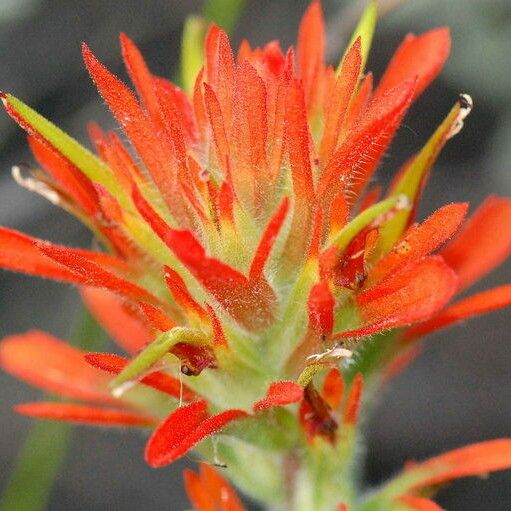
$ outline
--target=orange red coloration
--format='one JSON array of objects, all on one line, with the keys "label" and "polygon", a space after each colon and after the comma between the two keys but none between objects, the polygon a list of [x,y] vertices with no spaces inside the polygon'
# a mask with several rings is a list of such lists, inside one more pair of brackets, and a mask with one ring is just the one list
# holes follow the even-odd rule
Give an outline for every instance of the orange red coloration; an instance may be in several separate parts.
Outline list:
[{"label": "orange red coloration", "polygon": [[[511,252],[511,200],[492,196],[466,221],[467,203],[446,204],[421,223],[414,223],[418,202],[431,168],[445,142],[459,130],[470,108],[464,95],[423,150],[405,164],[386,192],[370,182],[410,106],[441,70],[450,50],[450,35],[445,27],[405,38],[376,87],[371,73],[364,75],[366,33],[354,38],[337,70],[325,61],[325,25],[319,0],[312,2],[301,23],[296,47],[283,51],[277,41],[255,49],[246,40],[235,54],[224,31],[212,24],[204,39],[204,63],[189,94],[150,71],[135,43],[121,34],[122,54],[134,91],[117,78],[83,44],[83,57],[92,79],[129,142],[92,124],[88,127],[97,155],[87,150],[9,94],[0,95],[8,113],[29,133],[29,144],[40,167],[22,182],[71,212],[90,228],[103,247],[97,250],[69,249],[0,227],[0,267],[77,284],[85,305],[130,358],[104,353],[85,354],[40,331],[9,337],[0,346],[0,363],[5,370],[37,387],[77,400],[110,406],[103,408],[74,403],[30,403],[16,408],[26,415],[85,423],[156,427],[146,446],[146,461],[158,468],[178,459],[213,434],[232,435],[240,445],[249,441],[228,425],[243,419],[261,438],[270,427],[299,453],[332,447],[327,463],[336,466],[336,447],[358,433],[358,419],[364,408],[363,388],[376,370],[386,379],[404,367],[419,349],[406,343],[445,326],[511,304],[511,286],[502,286],[450,304],[452,298],[506,259]],[[395,499],[413,509],[435,509],[435,504],[415,495],[418,489],[459,477],[511,466],[507,440],[470,447],[417,465],[411,474],[428,474]],[[229,486],[205,464],[198,475],[186,471],[186,486],[197,511],[239,511],[244,509]],[[377,368],[362,365],[364,338],[393,330],[396,339]],[[284,447],[271,445],[273,459],[284,472],[290,462]],[[347,511],[349,499],[339,494],[329,507]]]},{"label": "orange red coloration", "polygon": [[226,480],[220,476],[218,472],[208,465],[204,463],[200,465],[200,471],[198,474],[188,469],[184,471],[185,488],[194,507],[195,511],[245,511],[245,508],[234,491]]}]

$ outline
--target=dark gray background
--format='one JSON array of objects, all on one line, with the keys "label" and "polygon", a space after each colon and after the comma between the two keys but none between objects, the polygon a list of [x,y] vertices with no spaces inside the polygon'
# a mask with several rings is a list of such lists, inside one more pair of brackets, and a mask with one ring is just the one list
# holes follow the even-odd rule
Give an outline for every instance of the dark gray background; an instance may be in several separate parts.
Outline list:
[{"label": "dark gray background", "polygon": [[[404,33],[448,23],[454,26],[452,58],[443,75],[413,108],[383,164],[380,181],[417,149],[452,105],[459,92],[471,92],[476,106],[463,133],[450,143],[437,166],[424,200],[422,215],[448,201],[469,200],[474,207],[492,191],[511,196],[510,107],[510,65],[508,51],[511,32],[511,2],[507,0],[410,0],[408,4],[387,16],[380,24],[369,66],[379,74]],[[118,46],[117,33],[124,31],[139,43],[153,72],[171,77],[178,58],[180,33],[184,16],[199,9],[200,1],[158,0],[0,0],[0,88],[14,93],[86,143],[84,124],[92,118],[109,127],[112,122],[86,75],[80,58],[79,43],[85,39],[99,58],[124,78]],[[368,427],[367,481],[378,482],[399,468],[408,458],[420,458],[473,441],[511,435],[511,356],[509,330],[511,323],[508,309],[430,338],[424,354],[386,391]],[[53,511],[178,510],[187,507],[179,475],[185,461],[156,472],[145,466],[142,457],[144,439],[140,434],[112,432],[83,428],[75,434],[69,457],[53,491],[49,508]],[[90,246],[90,236],[74,219],[26,191],[19,189],[10,179],[10,165],[29,160],[23,134],[6,115],[0,114],[0,223],[40,237],[75,246]],[[36,327],[63,337],[69,334],[72,315],[79,308],[75,292],[70,287],[0,271],[0,336]],[[287,0],[250,0],[234,37],[237,44],[241,35],[256,43],[279,37],[285,46],[293,42],[298,21],[308,2]],[[440,503],[451,511],[508,511],[511,507],[511,473],[498,474],[485,481],[473,479],[459,482],[441,493]],[[1,373],[0,378],[0,485],[4,484],[30,422],[11,413],[12,404],[38,398],[38,393]],[[509,281],[509,263],[479,286],[485,287]],[[325,2],[327,13],[333,17],[342,1]],[[331,27],[331,39],[336,42],[343,27]]]}]

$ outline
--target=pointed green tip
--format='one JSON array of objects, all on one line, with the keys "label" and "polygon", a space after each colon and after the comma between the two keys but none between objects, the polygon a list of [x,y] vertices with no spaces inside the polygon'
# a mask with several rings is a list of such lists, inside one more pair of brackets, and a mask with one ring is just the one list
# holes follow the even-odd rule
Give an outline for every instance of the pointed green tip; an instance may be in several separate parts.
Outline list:
[{"label": "pointed green tip", "polygon": [[361,39],[362,47],[361,51],[362,55],[362,72],[365,67],[372,43],[373,36],[375,31],[378,15],[378,1],[372,0],[367,5],[363,12],[359,21],[353,33],[342,59],[341,60],[337,71],[339,72],[345,57],[349,49],[359,36]]},{"label": "pointed green tip", "polygon": [[206,29],[206,22],[202,17],[193,15],[187,18],[184,25],[182,37],[181,56],[181,79],[183,87],[186,92],[192,91],[195,83],[196,78],[203,64],[204,57],[203,52],[203,46]]}]

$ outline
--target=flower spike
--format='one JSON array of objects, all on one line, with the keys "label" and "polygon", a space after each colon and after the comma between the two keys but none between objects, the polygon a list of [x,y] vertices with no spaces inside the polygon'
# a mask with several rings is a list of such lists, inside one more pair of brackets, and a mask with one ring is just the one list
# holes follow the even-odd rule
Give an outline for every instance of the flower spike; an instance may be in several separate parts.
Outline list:
[{"label": "flower spike", "polygon": [[[90,76],[124,135],[106,131],[91,122],[88,127],[95,155],[11,94],[0,93],[0,99],[8,114],[28,132],[30,148],[39,167],[16,167],[12,175],[22,187],[40,194],[79,219],[94,235],[92,250],[59,246],[0,226],[0,267],[75,284],[87,308],[128,358],[109,353],[87,353],[39,331],[6,337],[0,344],[0,365],[5,371],[41,389],[77,401],[28,403],[15,407],[19,413],[33,417],[104,426],[151,428],[145,452],[147,464],[161,468],[192,451],[223,468],[237,486],[265,508],[315,511],[440,510],[428,497],[438,486],[459,477],[511,468],[511,439],[483,442],[413,465],[381,487],[361,494],[356,479],[363,420],[376,392],[421,352],[424,335],[478,315],[511,305],[510,284],[452,300],[511,254],[511,199],[491,196],[466,221],[467,203],[445,204],[423,220],[417,217],[422,191],[445,143],[459,132],[473,105],[470,96],[462,94],[423,147],[398,170],[387,190],[373,184],[375,174],[408,110],[443,67],[450,50],[450,32],[444,27],[405,37],[376,87],[365,67],[378,15],[377,1],[369,1],[336,70],[326,62],[326,26],[320,0],[311,0],[298,30],[298,43],[284,51],[277,40],[258,47],[244,40],[235,52],[224,29],[195,18],[186,24],[182,71],[184,90],[165,78],[155,76],[135,43],[125,33],[120,36],[122,57],[133,88],[116,77],[83,45],[83,57]],[[197,474],[185,471],[185,484],[195,511],[246,511],[229,484],[206,463]]]}]

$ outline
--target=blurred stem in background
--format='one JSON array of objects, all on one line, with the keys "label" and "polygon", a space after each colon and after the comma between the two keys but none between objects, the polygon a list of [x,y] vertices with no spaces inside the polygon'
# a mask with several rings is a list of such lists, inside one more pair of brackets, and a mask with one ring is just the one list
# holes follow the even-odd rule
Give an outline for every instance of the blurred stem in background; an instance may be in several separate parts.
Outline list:
[{"label": "blurred stem in background", "polygon": [[[73,428],[68,423],[39,421],[33,425],[19,454],[16,466],[0,501],[0,511],[41,511],[45,509],[55,480],[64,461],[72,438]],[[104,351],[106,340],[106,335],[91,315],[84,308],[80,315],[71,338],[72,344],[86,351]]]},{"label": "blurred stem in background", "polygon": [[214,22],[222,28],[228,33],[231,33],[234,29],[237,22],[243,10],[246,0],[206,0],[203,7],[203,15],[206,20]]},{"label": "blurred stem in background", "polygon": [[[19,454],[15,468],[0,500],[0,511],[42,511],[46,508],[52,488],[71,444],[73,429],[69,424],[57,422],[37,422],[32,427]],[[185,26],[183,38],[194,51],[182,54],[181,71],[181,79],[185,87],[190,86],[187,82],[187,76],[195,77],[202,63],[202,42],[208,22],[214,22],[230,34],[241,14],[246,0],[206,0],[203,7],[203,15],[204,21],[197,17],[190,17]],[[106,343],[106,335],[89,313],[84,308],[71,339],[74,345],[85,351],[103,351]]]}]

